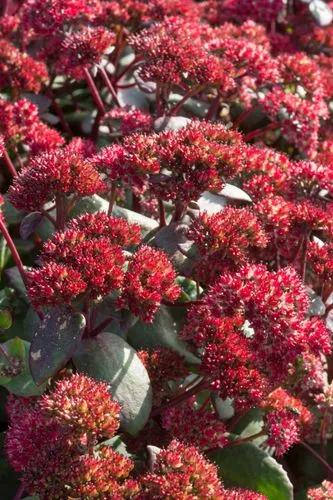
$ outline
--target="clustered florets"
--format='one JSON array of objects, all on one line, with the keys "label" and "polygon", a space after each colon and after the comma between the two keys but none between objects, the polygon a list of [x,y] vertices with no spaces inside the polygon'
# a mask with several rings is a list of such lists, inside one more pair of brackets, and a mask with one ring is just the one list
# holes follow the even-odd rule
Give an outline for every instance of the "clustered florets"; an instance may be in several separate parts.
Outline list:
[{"label": "clustered florets", "polygon": [[[89,450],[101,437],[109,438],[114,435],[119,425],[120,405],[113,400],[105,383],[98,382],[79,374],[75,374],[58,381],[54,389],[41,397],[28,400],[11,396],[8,402],[7,409],[10,420],[10,427],[6,436],[6,448],[9,459],[15,470],[20,473],[25,487],[31,494],[38,493],[43,498],[55,498],[66,490],[65,476],[75,483],[82,480],[85,476],[85,464],[91,460],[96,461],[96,467],[103,467],[104,462],[99,463],[99,458],[90,457]],[[123,472],[125,464],[131,470],[131,462],[111,451],[105,457],[113,453],[113,469],[108,472],[116,482],[127,475]],[[91,474],[94,469],[91,463],[86,471]]]},{"label": "clustered florets", "polygon": [[175,283],[176,273],[171,263],[162,251],[146,246],[139,248],[129,260],[127,270],[124,269],[126,258],[124,248],[140,243],[140,227],[101,213],[93,215],[88,214],[72,220],[65,231],[56,233],[44,246],[41,257],[42,267],[28,272],[27,276],[30,297],[35,306],[69,303],[83,294],[89,299],[95,299],[114,291],[121,292],[117,301],[118,307],[127,309],[145,321],[151,322],[162,300],[175,301],[180,293],[179,286]]},{"label": "clustered florets", "polygon": [[175,282],[176,274],[174,269],[165,254],[161,251],[147,246],[142,246],[134,255],[130,261],[124,279],[123,291],[118,302],[119,306],[130,309],[132,313],[139,317],[144,321],[151,322],[162,300],[174,302],[178,297],[180,293],[180,288]]},{"label": "clustered florets", "polygon": [[98,172],[86,158],[83,154],[71,150],[70,145],[66,147],[42,154],[34,157],[28,166],[23,169],[15,180],[10,190],[10,197],[12,202],[18,209],[25,210],[41,210],[45,204],[54,200],[57,194],[66,196],[74,194],[78,196],[86,196],[105,191],[104,184]]},{"label": "clustered florets", "polygon": [[[151,500],[264,499],[262,494],[237,488],[226,490],[219,478],[225,472],[206,459],[250,441],[279,458],[297,444],[311,450],[311,442],[320,444],[312,453],[332,473],[326,456],[333,423],[333,385],[331,381],[333,268],[333,106],[333,51],[332,2],[272,0],[30,0],[5,2],[0,18],[0,161],[3,166],[0,201],[0,227],[4,242],[1,262],[5,283],[16,288],[15,270],[23,277],[17,292],[1,289],[1,319],[13,315],[15,322],[0,350],[1,365],[19,361],[20,376],[38,378],[38,362],[45,362],[43,349],[30,352],[30,366],[11,356],[11,349],[19,351],[19,342],[10,337],[23,324],[25,338],[35,338],[29,324],[41,321],[37,334],[42,336],[50,312],[81,315],[83,327],[72,359],[58,347],[68,362],[42,385],[26,384],[37,396],[8,398],[9,427],[5,441],[6,456],[22,483],[16,496],[35,495],[41,499],[90,498]],[[137,351],[116,375],[114,399],[107,384],[78,373],[82,345],[96,345],[104,337]],[[142,395],[133,384],[144,382],[147,392],[138,420],[138,436],[127,429]],[[332,498],[333,484],[326,481],[308,491],[309,499]],[[253,412],[261,416],[258,434],[249,437],[241,428]],[[143,381],[132,378],[131,387],[122,388],[134,363],[146,373]],[[0,381],[10,391],[11,365]],[[94,375],[98,363],[86,364]],[[13,259],[16,269],[5,271]],[[23,284],[34,311],[28,306]],[[87,360],[96,351],[87,349]]]}]

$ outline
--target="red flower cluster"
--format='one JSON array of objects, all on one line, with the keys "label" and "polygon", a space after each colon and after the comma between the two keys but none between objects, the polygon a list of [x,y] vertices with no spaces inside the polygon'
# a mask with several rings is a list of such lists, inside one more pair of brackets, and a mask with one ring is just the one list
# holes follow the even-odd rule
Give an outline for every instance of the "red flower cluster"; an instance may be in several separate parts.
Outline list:
[{"label": "red flower cluster", "polygon": [[56,130],[49,127],[40,120],[37,107],[32,103],[26,99],[20,99],[13,104],[8,101],[0,100],[0,120],[1,122],[0,129],[5,139],[7,147],[16,146],[21,143],[25,144],[30,148],[32,153],[36,154],[45,151],[52,150],[60,146],[65,142],[63,138]]},{"label": "red flower cluster", "polygon": [[[65,495],[66,487],[65,478],[79,486],[75,481],[82,480],[99,467],[110,475],[115,483],[119,482],[128,474],[132,467],[132,463],[111,450],[101,452],[102,462],[90,455],[91,446],[102,436],[112,438],[118,427],[120,406],[111,397],[105,384],[77,374],[59,381],[53,390],[39,399],[26,400],[10,397],[7,406],[10,422],[10,427],[6,435],[6,451],[11,464],[21,475],[24,487],[31,494],[38,493],[43,499]],[[105,465],[102,459],[110,459]],[[98,474],[94,479],[98,481]]]},{"label": "red flower cluster", "polygon": [[267,245],[267,237],[260,222],[254,214],[249,209],[239,209],[227,207],[222,211],[210,216],[204,213],[194,220],[188,233],[188,237],[196,243],[200,254],[200,259],[195,272],[201,282],[209,282],[224,271],[233,271],[248,262],[250,255],[255,255],[256,250],[263,248]]},{"label": "red flower cluster", "polygon": [[309,499],[310,500],[330,500],[331,497],[332,499],[333,493],[333,483],[329,481],[323,481],[323,482],[319,487],[315,488],[311,488],[307,491],[307,495]]},{"label": "red flower cluster", "polygon": [[70,378],[64,379],[57,382],[55,387],[52,392],[41,397],[39,404],[42,411],[61,426],[70,428],[72,435],[81,438],[85,436],[88,441],[94,438],[94,440],[115,435],[119,425],[119,420],[120,406],[117,402],[110,400],[110,395],[106,384],[99,382],[94,382],[90,379],[79,374],[75,374]]},{"label": "red flower cluster", "polygon": [[27,54],[19,51],[16,47],[6,40],[2,39],[0,42],[0,86],[2,90],[9,87],[19,93],[23,91],[28,92],[28,91],[38,93],[40,90],[42,85],[48,81],[48,72],[44,63],[35,60]]},{"label": "red flower cluster", "polygon": [[52,239],[45,244],[41,258],[44,265],[39,269],[28,272],[29,293],[32,301],[37,305],[46,305],[70,302],[85,291],[89,298],[95,298],[121,288],[124,277],[123,267],[125,263],[125,256],[121,247],[128,246],[140,240],[140,229],[135,225],[131,226],[127,223],[101,213],[94,215],[85,215],[71,222],[66,231],[56,233]]},{"label": "red flower cluster", "polygon": [[152,130],[153,122],[151,115],[133,107],[127,107],[120,108],[114,108],[105,115],[104,120],[108,122],[110,119],[111,124],[119,122],[119,130],[122,135],[128,135],[135,132],[149,132]]},{"label": "red flower cluster", "polygon": [[194,447],[187,446],[175,440],[174,439],[167,448],[159,453],[152,473],[145,474],[142,479],[143,493],[147,495],[147,498],[179,498],[182,496],[194,496],[212,500],[216,498],[222,498],[222,486],[217,476],[217,470],[215,466],[207,461]]},{"label": "red flower cluster", "polygon": [[302,284],[295,271],[287,268],[275,273],[268,271],[264,266],[247,266],[234,275],[222,274],[199,306],[191,308],[182,334],[184,338],[192,340],[196,345],[204,347],[202,365],[202,370],[210,379],[213,387],[217,389],[223,398],[234,397],[239,405],[252,404],[261,399],[270,385],[288,377],[290,367],[303,352],[330,353],[330,336],[324,324],[319,319],[307,320],[308,297]]},{"label": "red flower cluster", "polygon": [[140,66],[139,75],[145,80],[157,82],[163,84],[177,85],[183,88],[212,85],[223,85],[224,89],[233,87],[233,80],[228,77],[228,72],[232,68],[231,64],[220,60],[206,49],[203,42],[204,29],[201,24],[178,17],[168,18],[164,21],[142,31],[138,34],[132,36],[130,42],[136,52],[146,60]]},{"label": "red flower cluster", "polygon": [[93,66],[94,64],[99,63],[103,55],[111,46],[115,40],[114,35],[103,27],[92,28],[88,27],[72,34],[67,35],[61,45],[61,54],[58,63],[58,67],[65,73],[77,79],[84,78],[84,70]]},{"label": "red flower cluster", "polygon": [[146,368],[147,369],[153,390],[154,405],[159,406],[163,400],[173,393],[168,384],[171,381],[181,381],[188,374],[188,370],[185,365],[184,360],[180,355],[170,349],[163,347],[156,347],[155,349],[147,351],[142,350],[137,353]]},{"label": "red flower cluster", "polygon": [[162,426],[170,433],[173,438],[197,447],[200,449],[210,449],[219,447],[223,447],[228,444],[227,431],[225,424],[219,420],[213,411],[208,411],[204,409],[195,409],[195,398],[191,398],[180,406],[176,406],[165,411],[162,416]]},{"label": "red flower cluster", "polygon": [[98,2],[93,0],[88,0],[88,2],[81,0],[49,0],[45,1],[41,0],[29,0],[24,3],[23,18],[24,25],[29,29],[33,29],[34,32],[39,35],[52,35],[58,30],[60,31],[66,23],[72,22],[81,16],[93,12],[94,7],[96,8]]},{"label": "red flower cluster", "polygon": [[263,405],[268,412],[265,418],[265,430],[268,435],[267,444],[275,448],[275,453],[279,456],[283,455],[287,450],[300,440],[302,427],[309,425],[312,419],[310,411],[304,407],[301,401],[291,396],[281,388],[278,388],[268,396]]},{"label": "red flower cluster", "polygon": [[10,197],[11,201],[16,208],[23,210],[38,210],[42,209],[44,204],[54,200],[57,195],[64,195],[66,196],[74,194],[80,197],[94,194],[106,190],[105,186],[98,172],[88,160],[81,154],[72,151],[70,146],[67,146],[62,149],[57,149],[51,152],[44,153],[33,158],[28,165],[23,169],[15,180],[10,190]]},{"label": "red flower cluster", "polygon": [[130,261],[124,278],[123,291],[118,301],[118,307],[127,308],[134,314],[139,317],[144,321],[151,322],[162,300],[175,301],[178,297],[180,293],[180,288],[175,282],[176,274],[172,265],[166,256],[163,251],[146,246],[142,246],[134,255]]}]

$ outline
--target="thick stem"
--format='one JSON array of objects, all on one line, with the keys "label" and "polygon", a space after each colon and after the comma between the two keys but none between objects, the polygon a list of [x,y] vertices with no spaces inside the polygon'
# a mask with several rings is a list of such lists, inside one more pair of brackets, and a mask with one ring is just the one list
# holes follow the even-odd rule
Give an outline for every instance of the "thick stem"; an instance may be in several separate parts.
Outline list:
[{"label": "thick stem", "polygon": [[160,228],[166,226],[166,222],[165,209],[163,202],[163,200],[159,199],[158,198],[159,216],[159,224]]},{"label": "thick stem", "polygon": [[176,201],[175,204],[175,208],[172,219],[174,222],[178,221],[181,219],[186,208],[182,202],[180,201]]},{"label": "thick stem", "polygon": [[116,91],[106,72],[104,67],[99,67],[100,72],[103,79],[108,89],[111,94],[113,99],[117,106],[121,107]]},{"label": "thick stem", "polygon": [[116,78],[116,82],[117,82],[131,69],[143,58],[136,57],[122,72],[118,74]]},{"label": "thick stem", "polygon": [[23,484],[21,484],[16,493],[13,499],[14,500],[21,500],[22,497],[25,490],[25,488]]},{"label": "thick stem", "polygon": [[217,111],[219,107],[220,101],[220,91],[218,90],[217,96],[214,98],[206,115],[205,119],[208,120],[213,120],[216,116]]},{"label": "thick stem", "polygon": [[264,134],[266,132],[279,128],[279,124],[275,123],[271,123],[265,127],[261,128],[262,129],[257,129],[251,132],[244,136],[244,140],[247,141],[249,141]]},{"label": "thick stem", "polygon": [[139,195],[135,195],[133,192],[132,199],[132,210],[136,212],[141,213],[142,211],[140,197]]},{"label": "thick stem", "polygon": [[96,141],[98,137],[99,129],[100,124],[103,117],[103,116],[104,115],[99,112],[97,112],[92,128],[90,136],[93,141]]},{"label": "thick stem", "polygon": [[99,113],[103,116],[106,112],[105,107],[99,92],[91,75],[88,69],[84,67],[84,72],[86,81],[90,90],[91,94]]},{"label": "thick stem", "polygon": [[304,239],[303,247],[302,251],[301,268],[301,274],[303,282],[305,282],[306,273],[307,255],[309,238],[309,234],[307,234]]},{"label": "thick stem", "polygon": [[314,449],[307,443],[303,441],[301,441],[301,443],[303,446],[305,448],[320,462],[327,471],[332,479],[333,479],[333,469],[323,457]]},{"label": "thick stem", "polygon": [[111,189],[109,199],[108,215],[110,216],[112,213],[113,208],[116,198],[116,185],[117,184],[113,183]]},{"label": "thick stem", "polygon": [[0,216],[0,230],[2,234],[6,241],[11,253],[13,259],[21,275],[24,284],[26,284],[26,273],[22,262],[19,254],[11,237],[5,224],[4,220],[2,216]]},{"label": "thick stem", "polygon": [[190,397],[197,394],[202,391],[208,388],[208,384],[207,380],[202,380],[201,382],[192,388],[183,392],[164,404],[152,410],[151,416],[156,416],[160,414],[165,410],[171,408],[180,404],[185,401]]},{"label": "thick stem", "polygon": [[9,173],[14,177],[16,177],[18,174],[14,165],[9,155],[6,150],[7,149],[4,149],[3,156],[4,163],[5,163]]},{"label": "thick stem", "polygon": [[110,324],[114,318],[113,316],[111,317],[109,317],[102,321],[97,327],[90,331],[89,336],[94,337],[96,336],[104,330],[104,328]]},{"label": "thick stem", "polygon": [[56,224],[59,229],[64,229],[66,221],[67,214],[66,199],[64,195],[59,193],[56,196]]},{"label": "thick stem", "polygon": [[179,102],[169,111],[168,116],[172,116],[176,114],[181,108],[186,101],[191,97],[203,90],[204,86],[202,85],[198,86],[193,89],[189,90]]},{"label": "thick stem", "polygon": [[59,105],[53,92],[50,88],[47,93],[47,95],[51,98],[52,102],[52,105],[60,121],[61,126],[64,132],[71,136],[73,135],[72,131],[67,121],[60,105]]}]

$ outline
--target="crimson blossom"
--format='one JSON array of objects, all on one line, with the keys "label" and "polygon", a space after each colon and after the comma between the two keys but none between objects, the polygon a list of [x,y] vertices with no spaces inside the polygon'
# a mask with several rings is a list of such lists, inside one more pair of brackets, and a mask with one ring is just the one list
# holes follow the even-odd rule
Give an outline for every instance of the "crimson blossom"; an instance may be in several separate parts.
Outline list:
[{"label": "crimson blossom", "polygon": [[[113,400],[105,383],[95,381],[83,375],[76,374],[58,381],[55,388],[40,398],[18,398],[11,396],[8,401],[7,408],[10,420],[10,426],[6,436],[5,448],[11,465],[19,473],[25,489],[32,494],[38,494],[42,499],[64,497],[68,490],[66,483],[75,491],[74,486],[79,486],[85,477],[88,489],[90,483],[88,479],[99,467],[108,472],[103,485],[108,484],[107,477],[110,481],[108,486],[117,490],[119,481],[126,477],[133,466],[131,461],[110,450],[101,450],[99,458],[91,456],[91,447],[101,437],[112,437],[118,428],[120,405]],[[94,480],[99,484],[97,475]]]},{"label": "crimson blossom", "polygon": [[15,180],[10,190],[10,197],[11,201],[16,208],[23,210],[38,210],[42,209],[45,203],[52,201],[56,198],[57,194],[66,196],[74,194],[81,197],[94,194],[105,190],[105,186],[99,174],[83,155],[72,151],[70,146],[67,146],[62,149],[57,149],[51,152],[47,152],[32,158],[30,163],[23,169]]}]

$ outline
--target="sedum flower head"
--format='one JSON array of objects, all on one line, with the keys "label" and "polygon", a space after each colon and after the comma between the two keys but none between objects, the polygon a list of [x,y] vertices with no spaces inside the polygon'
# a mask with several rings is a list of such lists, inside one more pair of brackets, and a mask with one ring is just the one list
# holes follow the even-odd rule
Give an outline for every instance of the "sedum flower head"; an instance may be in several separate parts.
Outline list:
[{"label": "sedum flower head", "polygon": [[19,92],[21,91],[38,93],[41,89],[42,85],[48,81],[48,74],[46,66],[43,62],[37,61],[24,52],[20,52],[15,46],[3,38],[0,42],[0,89],[12,88]]},{"label": "sedum flower head", "polygon": [[68,74],[77,79],[84,78],[84,70],[91,67],[100,62],[103,55],[110,47],[114,43],[115,39],[114,35],[105,28],[101,26],[99,27],[87,27],[83,28],[79,31],[70,34],[66,36],[61,46],[60,52],[61,52],[59,61],[57,65],[60,71]]},{"label": "sedum flower head", "polygon": [[228,444],[227,431],[225,424],[220,420],[213,411],[200,409],[195,409],[195,396],[181,405],[173,407],[165,411],[162,415],[162,427],[169,432],[173,438],[185,443],[195,446],[201,450],[219,447],[223,447]]},{"label": "sedum flower head", "polygon": [[56,150],[36,156],[30,162],[20,173],[14,181],[9,193],[11,201],[17,209],[29,211],[40,210],[46,202],[53,201],[57,194],[70,195],[75,194],[79,196],[88,196],[103,191],[105,186],[100,177],[99,173],[94,168],[82,155],[71,152],[66,148]]},{"label": "sedum flower head", "polygon": [[152,385],[154,402],[155,406],[159,406],[162,400],[166,398],[172,392],[168,384],[169,381],[176,381],[185,378],[188,373],[188,369],[186,368],[184,359],[177,353],[168,348],[162,347],[157,347],[148,351],[142,350],[138,352],[138,355],[147,370]]},{"label": "sedum flower head", "polygon": [[113,400],[108,387],[105,383],[96,381],[86,376],[79,374],[74,374],[69,378],[65,378],[57,382],[54,389],[49,393],[42,397],[39,404],[42,410],[61,426],[70,428],[73,434],[80,436],[87,435],[97,440],[104,437],[110,438],[114,436],[119,427],[120,404]]},{"label": "sedum flower head", "polygon": [[56,305],[60,303],[70,303],[76,297],[86,291],[86,284],[83,280],[80,273],[70,267],[52,262],[39,269],[31,270],[27,272],[27,283],[29,296],[35,307]]},{"label": "sedum flower head", "polygon": [[162,450],[158,455],[154,467],[153,472],[143,476],[141,480],[144,498],[156,499],[161,498],[171,499],[180,498],[198,500],[202,498],[214,500],[218,498],[223,498],[222,493],[222,486],[218,478],[216,467],[205,459],[194,446],[188,446],[174,439],[166,449]]},{"label": "sedum flower head", "polygon": [[134,314],[144,321],[151,322],[162,300],[175,301],[178,297],[180,293],[180,287],[175,283],[176,273],[171,263],[163,251],[146,246],[142,246],[133,256],[129,263],[125,276],[123,286],[123,291],[118,302],[119,307],[127,308]]}]

